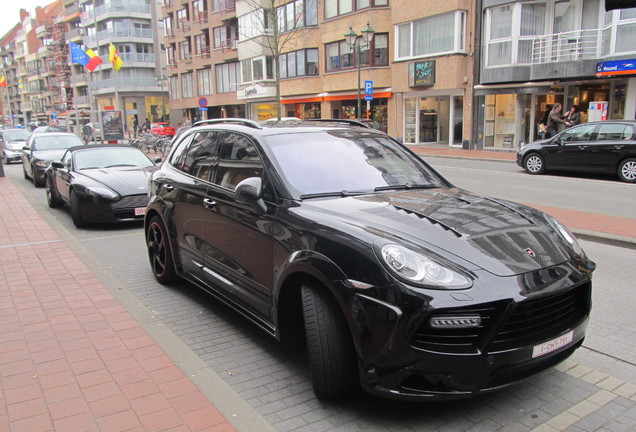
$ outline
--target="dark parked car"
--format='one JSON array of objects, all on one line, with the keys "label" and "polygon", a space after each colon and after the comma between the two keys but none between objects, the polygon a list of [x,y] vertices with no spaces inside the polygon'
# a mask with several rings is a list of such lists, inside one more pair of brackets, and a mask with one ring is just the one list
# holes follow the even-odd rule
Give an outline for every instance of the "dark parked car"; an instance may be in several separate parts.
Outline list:
[{"label": "dark parked car", "polygon": [[30,135],[30,131],[23,129],[19,129],[8,128],[0,130],[0,145],[2,149],[2,160],[5,165],[14,161],[20,162],[21,158],[22,150],[25,145],[26,141]]},{"label": "dark parked car", "polygon": [[52,132],[46,133],[31,134],[22,152],[22,157],[23,171],[25,179],[33,179],[35,187],[40,187],[44,185],[44,173],[52,161],[59,160],[67,149],[74,146],[83,145],[84,143],[80,138],[70,133]]},{"label": "dark parked car", "polygon": [[70,208],[71,216],[75,226],[82,227],[89,223],[111,222],[143,220],[148,199],[148,180],[150,175],[156,168],[156,164],[138,149],[122,145],[89,145],[70,148],[65,153],[60,161],[52,162],[46,173],[46,195],[49,206],[53,208],[67,204]]},{"label": "dark parked car", "polygon": [[178,138],[165,162],[151,177],[150,200],[145,218],[145,233],[151,269],[159,283],[172,283],[178,275],[204,289],[277,338],[288,342],[306,338],[314,392],[321,397],[348,394],[361,387],[369,393],[388,397],[420,400],[460,398],[507,387],[563,361],[583,343],[591,305],[591,278],[594,267],[570,232],[553,218],[537,210],[505,200],[481,197],[453,186],[407,148],[384,133],[360,126],[320,122],[288,122],[263,124],[243,119],[204,120]]},{"label": "dark parked car", "polygon": [[517,155],[517,164],[531,174],[542,174],[548,171],[556,170],[616,174],[623,182],[636,183],[636,121],[606,121],[585,123],[567,129],[549,139],[537,141],[522,147]]}]

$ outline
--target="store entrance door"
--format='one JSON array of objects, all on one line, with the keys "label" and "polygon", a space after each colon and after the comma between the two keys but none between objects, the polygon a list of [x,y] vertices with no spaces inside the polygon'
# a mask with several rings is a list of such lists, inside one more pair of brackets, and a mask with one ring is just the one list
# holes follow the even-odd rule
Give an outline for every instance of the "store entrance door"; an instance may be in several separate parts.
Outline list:
[{"label": "store entrance door", "polygon": [[428,97],[420,98],[419,111],[419,143],[449,143],[449,133],[450,99],[449,95],[441,97]]}]

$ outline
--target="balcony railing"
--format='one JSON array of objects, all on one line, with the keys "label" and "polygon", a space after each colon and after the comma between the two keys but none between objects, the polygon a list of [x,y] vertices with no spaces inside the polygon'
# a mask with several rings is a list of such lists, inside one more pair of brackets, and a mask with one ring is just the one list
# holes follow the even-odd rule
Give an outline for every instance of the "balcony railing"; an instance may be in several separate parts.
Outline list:
[{"label": "balcony railing", "polygon": [[206,11],[202,11],[198,12],[193,13],[193,20],[192,18],[193,23],[207,23],[208,21],[208,12]]},{"label": "balcony railing", "polygon": [[196,55],[204,58],[210,58],[210,47],[208,46],[206,46],[201,48],[199,53]]},{"label": "balcony railing", "polygon": [[221,47],[224,52],[227,51],[232,51],[237,50],[237,45],[238,39],[229,39],[221,41]]},{"label": "balcony railing", "polygon": [[590,30],[581,30],[541,36],[534,39],[532,50],[532,64],[538,64],[565,61],[570,61],[590,59],[600,59],[602,56],[602,38],[603,34],[602,30],[596,29]]}]

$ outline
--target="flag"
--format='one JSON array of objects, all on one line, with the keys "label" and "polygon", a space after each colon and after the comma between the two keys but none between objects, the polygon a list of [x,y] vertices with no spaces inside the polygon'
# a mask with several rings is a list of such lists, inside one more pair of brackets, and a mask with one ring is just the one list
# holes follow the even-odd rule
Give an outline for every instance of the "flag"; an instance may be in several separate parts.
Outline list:
[{"label": "flag", "polygon": [[18,88],[21,89],[23,88],[22,78],[20,76],[18,79]]},{"label": "flag", "polygon": [[113,65],[113,66],[116,72],[117,71],[122,67],[123,63],[123,62],[118,53],[115,47],[111,41],[109,49],[109,60]]},{"label": "flag", "polygon": [[73,42],[70,42],[71,56],[71,62],[83,65],[92,72],[97,66],[104,61],[98,56],[90,49],[88,51],[84,51],[81,47]]},{"label": "flag", "polygon": [[8,84],[4,75],[3,73],[1,76],[0,74],[0,87],[7,87],[8,85]]}]

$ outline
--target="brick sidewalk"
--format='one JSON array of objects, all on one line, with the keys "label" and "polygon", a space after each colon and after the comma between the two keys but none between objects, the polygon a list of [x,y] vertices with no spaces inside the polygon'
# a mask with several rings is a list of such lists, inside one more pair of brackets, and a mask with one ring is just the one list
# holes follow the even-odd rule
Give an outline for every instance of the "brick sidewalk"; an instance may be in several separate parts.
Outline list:
[{"label": "brick sidewalk", "polygon": [[0,178],[0,322],[3,331],[0,335],[0,431],[25,432],[56,431],[211,431],[218,432],[235,430],[219,412],[89,270],[69,247],[36,212],[7,178]]}]

